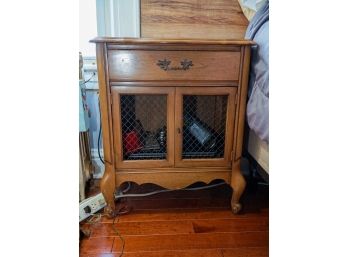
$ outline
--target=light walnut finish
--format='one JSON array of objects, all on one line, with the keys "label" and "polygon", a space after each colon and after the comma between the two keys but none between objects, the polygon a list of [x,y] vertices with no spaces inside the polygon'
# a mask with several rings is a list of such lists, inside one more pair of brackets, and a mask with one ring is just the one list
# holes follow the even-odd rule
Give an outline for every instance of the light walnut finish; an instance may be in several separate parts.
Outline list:
[{"label": "light walnut finish", "polygon": [[231,185],[232,189],[233,187],[233,192],[231,200],[231,205],[233,213],[237,214],[241,209],[242,207],[240,203],[239,204],[239,200],[244,191],[246,186],[246,182],[242,174],[240,166],[240,160],[233,162],[232,168],[231,183]]},{"label": "light walnut finish", "polygon": [[106,64],[107,60],[106,55],[106,44],[102,43],[103,44],[97,44],[96,48],[97,54],[98,78],[99,86],[100,108],[102,124],[103,142],[105,142],[103,145],[104,154],[105,168],[104,174],[101,181],[101,190],[107,203],[107,207],[105,208],[105,212],[109,217],[113,217],[115,214],[114,191],[115,191],[115,177],[113,155],[113,150],[112,146],[109,142],[113,141],[111,130],[112,125],[111,122],[111,110],[108,80],[108,68]]},{"label": "light walnut finish", "polygon": [[[173,135],[174,127],[174,98],[175,88],[171,87],[134,87],[128,86],[126,87],[113,87],[111,88],[113,100],[113,109],[114,131],[115,138],[114,145],[116,155],[115,163],[116,161],[116,167],[120,169],[127,168],[138,168],[161,167],[174,167],[174,133]],[[167,130],[167,160],[145,160],[131,161],[123,160],[122,138],[120,112],[120,94],[125,94],[130,95],[135,94],[139,95],[144,94],[165,94],[167,97],[167,124],[166,122]]]},{"label": "light walnut finish", "polygon": [[[223,50],[225,46],[231,47],[234,49],[237,47],[247,45],[252,45],[255,43],[251,40],[239,39],[207,39],[204,35],[201,39],[183,38],[169,39],[171,38],[148,38],[144,37],[140,38],[127,38],[105,37],[97,37],[89,41],[95,43],[107,43],[107,49],[113,49],[114,47],[121,46],[127,47],[131,49],[136,46],[156,46],[156,48],[152,48],[152,50],[156,50],[158,45],[164,46],[168,45],[173,48],[182,47],[186,46],[192,50],[202,46],[211,46],[218,47]],[[191,48],[194,43],[195,47]],[[191,47],[187,45],[191,43]]]},{"label": "light walnut finish", "polygon": [[[109,50],[108,56],[110,72],[110,79],[113,81],[135,81],[158,80],[212,80],[217,81],[224,80],[237,81],[239,74],[239,66],[240,52],[194,51],[169,51],[117,50]],[[184,60],[190,60],[194,64],[188,70],[163,70],[156,64],[161,60],[167,60],[171,62],[169,68],[181,68],[180,63]]]},{"label": "light walnut finish", "polygon": [[[106,55],[105,50],[106,44],[97,44],[96,48],[97,54],[98,79],[99,89],[100,106],[101,118],[103,124],[102,128],[103,140],[105,142],[112,142],[111,137],[109,127],[110,129],[109,123],[111,122],[109,118],[109,112],[110,104],[108,94],[108,82],[106,78],[107,69],[107,65],[105,65],[106,60],[105,55]],[[104,156],[104,160],[107,162],[112,163],[112,152],[111,147],[108,143],[103,145]]]},{"label": "light walnut finish", "polygon": [[105,213],[111,218],[115,216],[116,214],[115,209],[114,194],[116,186],[116,179],[115,181],[116,176],[114,168],[115,167],[107,162],[105,162],[105,169],[103,177],[100,184],[101,190],[102,193],[107,203],[107,205],[105,209]]},{"label": "light walnut finish", "polygon": [[231,201],[231,205],[233,213],[238,213],[242,207],[239,200],[244,191],[246,184],[246,182],[242,174],[240,166],[240,161],[242,153],[244,130],[245,117],[246,101],[248,85],[248,80],[250,60],[250,48],[243,48],[242,53],[242,57],[241,62],[244,69],[241,69],[240,74],[240,83],[241,85],[238,90],[238,105],[236,123],[235,143],[233,161],[232,168],[231,187],[234,189]]},{"label": "light walnut finish", "polygon": [[120,186],[123,182],[132,181],[138,184],[153,183],[169,189],[179,189],[184,188],[188,186],[194,182],[203,182],[207,184],[216,179],[222,179],[228,182],[231,178],[230,170],[224,170],[220,171],[193,172],[164,172],[166,171],[150,172],[145,171],[141,172],[116,172],[116,186]]},{"label": "light walnut finish", "polygon": [[[175,155],[175,166],[178,167],[231,167],[231,155],[233,140],[232,136],[233,134],[233,127],[235,112],[235,100],[237,89],[234,87],[217,87],[219,88],[211,87],[207,88],[197,87],[178,87],[176,90],[176,100],[175,104],[176,108],[175,123],[175,148],[176,146]],[[228,95],[227,111],[226,115],[227,119],[226,121],[225,138],[224,158],[206,159],[182,159],[182,152],[183,138],[181,133],[178,133],[178,131],[183,131],[183,95]]]},{"label": "light walnut finish", "polygon": [[215,1],[203,0],[198,1],[186,0],[169,1],[161,0],[141,0],[141,37],[185,38],[225,39],[229,39],[244,38],[245,32],[248,25],[248,21],[245,17],[239,5],[238,0],[219,0]]},{"label": "light walnut finish", "polygon": [[[142,44],[141,45],[137,44],[132,45],[128,44],[120,45],[121,44],[110,45],[108,46],[108,50],[153,50],[154,45],[156,47],[156,51],[190,51],[188,50],[195,51],[223,51],[240,52],[240,49],[241,50],[239,46],[232,46],[227,44],[225,45],[216,45],[214,40],[213,45],[209,44],[202,44],[198,45],[193,49],[190,47],[186,45],[182,45],[180,40],[177,44],[175,44],[170,41],[168,42],[164,41],[167,43],[163,44],[159,44],[157,43],[156,45]],[[237,41],[232,41],[236,44]]]},{"label": "light walnut finish", "polygon": [[241,62],[243,62],[243,65],[245,68],[241,70],[240,81],[241,87],[239,87],[239,95],[238,102],[239,100],[238,107],[238,121],[237,123],[238,127],[237,129],[238,133],[236,134],[237,138],[236,143],[236,159],[240,159],[242,152],[243,141],[244,127],[245,121],[246,103],[248,87],[249,70],[250,62],[250,48],[244,48]]},{"label": "light walnut finish", "polygon": [[110,82],[110,86],[126,86],[147,87],[176,87],[180,84],[180,87],[191,87],[195,86],[204,87],[238,87],[239,83],[238,81],[212,81],[206,80],[184,81],[176,81],[172,80],[174,81],[124,81]]},{"label": "light walnut finish", "polygon": [[[106,213],[111,216],[115,213],[114,192],[116,187],[127,181],[132,181],[139,184],[148,183],[154,183],[169,188],[181,188],[198,181],[208,183],[216,179],[223,179],[233,187],[231,206],[234,213],[238,213],[241,207],[239,200],[245,188],[245,181],[240,170],[240,156],[242,147],[250,53],[251,41],[243,40],[175,40],[97,38],[91,41],[97,43],[97,58],[100,93],[103,134],[103,140],[106,168],[101,184],[101,188],[107,203]],[[123,160],[121,123],[120,98],[121,94],[144,94],[167,95],[167,158],[163,160]],[[178,133],[178,128],[182,130],[182,102],[184,94],[207,95],[228,95],[224,157],[220,158],[182,160],[182,137]],[[187,69],[163,70],[156,64],[164,58],[172,60],[170,67],[178,67],[183,58],[191,59],[194,65]],[[213,108],[207,104],[201,106],[199,112],[204,112],[204,108]]]}]

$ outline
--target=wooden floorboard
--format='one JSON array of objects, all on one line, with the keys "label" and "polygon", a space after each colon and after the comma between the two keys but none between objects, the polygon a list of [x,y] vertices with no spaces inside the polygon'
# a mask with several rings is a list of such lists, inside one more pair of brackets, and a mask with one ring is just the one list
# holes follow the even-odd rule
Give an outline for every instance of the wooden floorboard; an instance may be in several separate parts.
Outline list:
[{"label": "wooden floorboard", "polygon": [[125,235],[147,235],[184,234],[190,234],[195,233],[193,225],[191,221],[180,221],[179,223],[176,221],[156,221],[154,222],[136,222],[118,223],[112,224],[108,223],[92,224],[90,227],[91,233],[91,237],[109,236],[110,235],[115,234],[115,229],[117,229],[120,234]]},{"label": "wooden floorboard", "polygon": [[82,240],[82,242],[80,244],[80,253],[107,253],[112,251],[113,245],[113,244],[115,237],[96,237],[94,238],[90,238]]},{"label": "wooden floorboard", "polygon": [[[148,251],[162,251],[182,249],[182,250],[195,249],[216,249],[242,247],[258,247],[268,245],[268,231],[262,231],[260,232],[246,232],[224,233],[211,233],[189,234],[165,235],[128,236],[124,236],[126,243],[124,250],[125,252]],[[112,252],[120,252],[122,244],[120,238],[116,237],[113,245]]]},{"label": "wooden floorboard", "polygon": [[225,257],[267,257],[269,256],[269,252],[268,247],[255,247],[251,248],[238,248],[226,249],[222,249],[222,256]]},{"label": "wooden floorboard", "polygon": [[[165,251],[157,251],[135,252],[127,252],[123,254],[123,257],[265,257],[269,256],[269,252],[268,247],[252,247],[250,248],[243,248],[217,249],[201,249],[187,250]],[[81,257],[118,257],[121,255],[118,253],[103,253],[99,254],[82,254]]]},{"label": "wooden floorboard", "polygon": [[225,219],[203,220],[196,220],[192,221],[194,233],[202,233],[225,232],[229,232],[262,231],[268,231],[268,218],[252,218],[248,219]]},{"label": "wooden floorboard", "polygon": [[168,221],[157,221],[135,222],[126,222],[111,224],[113,223],[103,223],[91,224],[88,228],[91,232],[91,237],[96,237],[109,236],[115,233],[115,229],[123,235],[155,235],[186,234],[199,233],[222,232],[232,232],[255,231],[268,231],[268,218],[264,217],[263,218],[253,217],[255,218],[243,219],[220,219],[198,220],[200,219],[192,220]]},{"label": "wooden floorboard", "polygon": [[[263,257],[268,256],[268,228],[269,224],[268,195],[268,186],[260,186],[254,191],[247,190],[242,198],[243,212],[239,215],[233,215],[230,208],[231,187],[223,185],[213,189],[198,191],[178,191],[160,194],[143,198],[130,198],[117,202],[118,209],[125,205],[130,212],[112,219],[102,218],[96,223],[81,222],[81,226],[86,230],[90,231],[90,237],[82,239],[80,243],[80,257],[118,257],[123,243],[120,238],[115,232],[115,227],[125,241],[124,255],[121,257],[171,257],[202,256],[221,257]],[[150,184],[139,186],[133,183],[128,193],[140,193],[149,192],[161,188]]]},{"label": "wooden floorboard", "polygon": [[[195,249],[193,250],[186,250],[164,251],[156,251],[134,252],[127,252],[121,257],[223,257],[222,252],[221,250],[217,249]],[[118,257],[121,255],[118,253],[108,253],[106,254],[89,254],[81,255],[81,257]]]},{"label": "wooden floorboard", "polygon": [[246,213],[239,215],[234,215],[231,211],[230,206],[225,208],[213,208],[181,209],[171,209],[149,210],[134,210],[129,214],[121,216],[117,219],[119,223],[126,222],[149,221],[168,221],[205,219],[238,219],[258,217],[264,217],[268,218],[268,208],[261,209],[256,213]]}]

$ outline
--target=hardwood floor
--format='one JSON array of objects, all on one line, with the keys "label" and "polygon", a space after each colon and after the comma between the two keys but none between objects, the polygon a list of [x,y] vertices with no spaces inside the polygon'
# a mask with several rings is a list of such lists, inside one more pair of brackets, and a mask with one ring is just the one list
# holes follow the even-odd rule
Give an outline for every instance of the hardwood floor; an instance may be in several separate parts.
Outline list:
[{"label": "hardwood floor", "polygon": [[[268,226],[269,222],[268,211],[268,186],[258,185],[256,189],[252,190],[247,189],[242,199],[244,209],[240,215],[233,215],[230,208],[231,187],[223,185],[216,188],[197,191],[175,191],[146,197],[128,198],[117,204],[119,209],[126,205],[130,212],[110,220],[103,216],[99,222],[90,224],[86,223],[80,224],[90,231],[90,237],[82,239],[80,243],[80,257],[119,257],[122,247],[122,240],[115,232],[115,227],[125,241],[123,257],[185,257],[192,256],[201,257],[205,256],[214,257],[263,257],[268,256]],[[139,186],[133,183],[131,189],[128,193],[142,193],[161,188],[150,184]],[[201,183],[197,183],[192,186],[201,186]]]}]

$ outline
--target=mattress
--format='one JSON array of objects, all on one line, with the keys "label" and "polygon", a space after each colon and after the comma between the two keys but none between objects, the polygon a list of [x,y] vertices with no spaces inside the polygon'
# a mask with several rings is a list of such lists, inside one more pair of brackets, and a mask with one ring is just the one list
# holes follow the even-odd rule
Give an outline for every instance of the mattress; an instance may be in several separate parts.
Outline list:
[{"label": "mattress", "polygon": [[267,142],[263,141],[258,137],[254,131],[250,130],[249,132],[248,149],[249,154],[253,157],[262,168],[265,171],[269,174],[269,146]]}]

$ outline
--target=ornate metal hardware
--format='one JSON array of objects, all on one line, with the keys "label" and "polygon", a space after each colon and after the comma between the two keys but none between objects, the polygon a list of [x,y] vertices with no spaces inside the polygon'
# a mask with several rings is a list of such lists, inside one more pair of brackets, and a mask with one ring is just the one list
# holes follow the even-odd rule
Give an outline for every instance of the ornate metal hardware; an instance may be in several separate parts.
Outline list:
[{"label": "ornate metal hardware", "polygon": [[189,69],[193,64],[191,60],[184,59],[184,60],[180,62],[181,66],[181,67],[176,66],[172,67],[170,67],[171,61],[166,59],[162,60],[158,60],[157,64],[159,67],[165,71],[174,70],[184,70],[184,71]]}]

